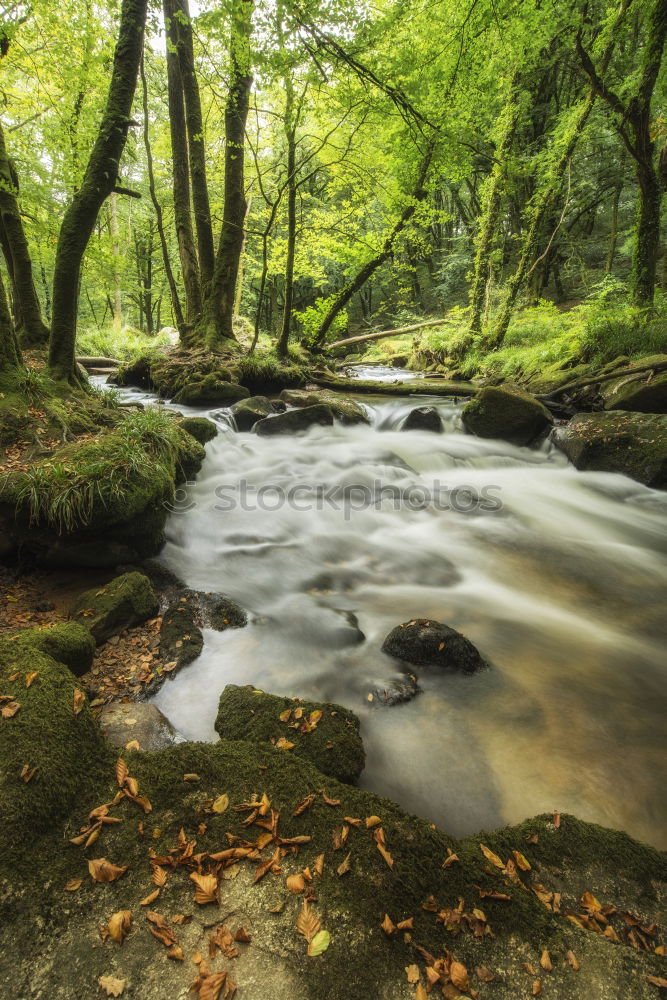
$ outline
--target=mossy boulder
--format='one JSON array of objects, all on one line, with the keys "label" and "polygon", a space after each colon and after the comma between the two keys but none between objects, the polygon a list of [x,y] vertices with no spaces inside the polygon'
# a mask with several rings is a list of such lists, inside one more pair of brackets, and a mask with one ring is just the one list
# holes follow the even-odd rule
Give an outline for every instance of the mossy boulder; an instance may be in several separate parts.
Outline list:
[{"label": "mossy boulder", "polygon": [[290,389],[281,391],[280,399],[290,405],[298,407],[311,407],[317,405],[324,405],[331,409],[335,419],[341,423],[350,425],[362,423],[369,424],[370,419],[365,409],[355,401],[333,392],[305,390],[294,390]]},{"label": "mossy boulder", "polygon": [[240,431],[250,431],[258,421],[273,414],[275,412],[270,400],[264,396],[254,396],[241,400],[231,407],[237,429]]},{"label": "mossy boulder", "polygon": [[667,372],[650,378],[645,376],[638,380],[623,380],[604,392],[606,410],[622,410],[647,413],[662,414],[667,413]]},{"label": "mossy boulder", "polygon": [[192,662],[199,656],[203,648],[203,637],[199,624],[199,616],[195,607],[187,600],[180,600],[169,605],[162,614],[159,636],[159,654],[166,663],[176,663],[177,669]]},{"label": "mossy boulder", "polygon": [[436,667],[448,672],[474,673],[485,665],[483,658],[472,642],[456,630],[444,624],[430,620],[414,620],[398,626],[391,631],[383,642],[382,650],[385,654],[415,665]]},{"label": "mossy boulder", "polygon": [[253,431],[262,436],[299,433],[307,430],[314,425],[331,426],[334,422],[334,414],[330,405],[321,403],[299,409],[289,410],[283,413],[260,420],[254,426]]},{"label": "mossy boulder", "polygon": [[[365,762],[365,753],[359,730],[359,721],[353,713],[339,705],[306,701],[271,695],[251,688],[228,685],[221,694],[215,728],[223,740],[243,739],[253,743],[269,743],[275,745],[277,753],[292,753],[309,761],[322,773],[353,784],[362,772]],[[308,720],[314,718],[311,713],[318,713],[320,719],[311,727]]]},{"label": "mossy boulder", "polygon": [[159,603],[148,577],[138,572],[130,572],[115,578],[102,588],[89,590],[81,594],[74,603],[70,611],[71,617],[87,626],[98,645],[124,629],[138,625],[157,614]]},{"label": "mossy boulder", "polygon": [[230,406],[239,400],[250,397],[250,393],[247,388],[229,381],[223,381],[218,373],[212,373],[199,380],[193,380],[185,384],[173,397],[173,403],[191,406],[221,407]]},{"label": "mossy boulder", "polygon": [[272,355],[264,356],[256,354],[248,357],[243,357],[237,360],[238,376],[239,383],[247,388],[252,395],[265,395],[278,393],[285,388],[296,388],[305,385],[306,377],[304,367],[294,362],[281,360]]},{"label": "mossy boulder", "polygon": [[96,642],[88,628],[83,624],[76,622],[60,622],[25,630],[11,636],[11,640],[17,648],[36,650],[67,666],[76,677],[80,676],[89,670],[93,662]]},{"label": "mossy boulder", "polygon": [[134,360],[121,364],[113,374],[107,380],[109,384],[122,387],[133,386],[146,389],[152,389],[154,384],[151,375],[151,367],[154,359],[149,355],[142,355]]},{"label": "mossy boulder", "polygon": [[180,427],[193,437],[201,445],[205,445],[216,437],[218,433],[218,429],[215,423],[207,418],[199,417],[185,417],[180,420]]},{"label": "mossy boulder", "polygon": [[503,386],[486,386],[479,391],[476,397],[465,405],[462,411],[462,417],[465,429],[479,437],[504,440],[517,445],[528,445],[532,443],[551,426],[553,419],[545,406],[533,396],[516,386],[501,385]]},{"label": "mossy boulder", "polygon": [[577,469],[618,473],[626,475],[646,485],[659,489],[667,488],[667,416],[619,411],[576,414],[565,427],[558,428],[554,435],[554,442],[567,456]]},{"label": "mossy boulder", "polygon": [[406,431],[411,430],[428,431],[438,433],[442,432],[443,427],[440,415],[435,407],[419,407],[410,411],[400,429]]},{"label": "mossy boulder", "polygon": [[248,625],[248,616],[246,611],[237,603],[226,595],[213,593],[197,592],[197,595],[206,626],[218,631],[223,631],[229,628],[239,628]]},{"label": "mossy boulder", "polygon": [[[104,765],[103,745],[98,727],[93,718],[84,695],[80,691],[75,701],[76,680],[69,668],[38,648],[34,641],[22,642],[2,640],[0,644],[0,690],[4,698],[3,707],[19,704],[19,709],[11,718],[0,718],[0,865],[11,865],[18,856],[28,860],[31,845],[37,837],[58,827],[72,809],[88,796],[102,776]],[[35,675],[28,688],[25,677]],[[25,780],[34,767],[33,776]]]}]

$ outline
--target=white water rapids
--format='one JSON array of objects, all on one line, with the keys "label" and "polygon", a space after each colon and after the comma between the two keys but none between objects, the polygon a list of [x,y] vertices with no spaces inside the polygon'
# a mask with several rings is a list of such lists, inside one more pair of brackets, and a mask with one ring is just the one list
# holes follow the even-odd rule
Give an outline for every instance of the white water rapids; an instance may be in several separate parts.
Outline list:
[{"label": "white water rapids", "polygon": [[[555,809],[625,830],[660,847],[667,847],[667,798],[665,794],[667,671],[665,655],[667,573],[666,496],[618,475],[578,472],[549,444],[536,451],[462,434],[457,403],[429,398],[368,397],[373,426],[316,427],[301,435],[264,437],[231,430],[226,414],[217,412],[223,431],[209,444],[203,468],[167,527],[168,541],[160,559],[192,588],[226,593],[249,610],[255,620],[245,629],[205,633],[205,649],[199,659],[165,684],[154,701],[186,738],[211,741],[219,694],[227,683],[250,684],[270,692],[341,703],[359,714],[368,760],[360,785],[394,799],[458,836]],[[257,487],[371,485],[378,480],[404,487],[494,487],[503,509],[478,512],[397,509],[390,503],[347,512],[322,503],[301,511],[267,493],[261,510],[250,496],[244,505],[225,510],[241,481]],[[443,675],[423,668],[416,670],[423,693],[409,703],[387,707],[368,700],[368,692],[388,687],[400,674],[399,664],[379,652],[384,636],[396,625],[416,617],[437,619],[464,632],[491,663],[490,669],[472,676]],[[437,405],[447,425],[443,434],[398,429],[413,406]],[[344,612],[353,612],[365,639],[360,643]]]}]

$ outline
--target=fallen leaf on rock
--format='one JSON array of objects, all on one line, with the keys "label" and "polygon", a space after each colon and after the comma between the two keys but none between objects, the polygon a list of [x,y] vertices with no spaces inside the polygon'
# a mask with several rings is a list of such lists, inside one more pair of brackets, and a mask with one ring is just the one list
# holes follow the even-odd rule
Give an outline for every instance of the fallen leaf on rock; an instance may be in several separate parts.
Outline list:
[{"label": "fallen leaf on rock", "polygon": [[397,927],[386,912],[384,918],[380,926],[389,937],[397,932]]},{"label": "fallen leaf on rock", "polygon": [[277,874],[280,870],[279,864],[280,858],[280,848],[277,847],[271,858],[258,865],[255,871],[254,882],[255,883],[259,882],[270,870],[275,869]]},{"label": "fallen leaf on rock", "polygon": [[426,990],[423,985],[424,984],[419,983],[416,987],[415,996],[415,1000],[427,1000],[427,994]]},{"label": "fallen leaf on rock", "polygon": [[26,674],[25,679],[25,683],[26,689],[30,687],[39,674],[39,671],[33,671]]},{"label": "fallen leaf on rock", "polygon": [[397,925],[397,929],[405,931],[414,929],[414,919],[415,918],[411,917],[401,921]]},{"label": "fallen leaf on rock", "polygon": [[167,883],[167,871],[159,865],[155,865],[153,868],[152,879],[153,884],[161,888]]},{"label": "fallen leaf on rock", "polygon": [[295,744],[283,737],[279,737],[281,738],[276,741],[275,745],[277,749],[285,750],[289,750],[293,748]]},{"label": "fallen leaf on rock", "polygon": [[178,914],[172,915],[171,920],[172,924],[179,925],[184,925],[188,923],[192,920],[192,915]]},{"label": "fallen leaf on rock", "polygon": [[523,871],[531,871],[531,866],[529,862],[522,853],[514,849],[512,852],[516,860],[517,866]]},{"label": "fallen leaf on rock", "polygon": [[561,822],[561,814],[558,812],[553,812],[553,824],[556,829],[560,828]]},{"label": "fallen leaf on rock", "polygon": [[526,836],[526,841],[528,844],[535,845],[539,843],[539,836],[536,832]]},{"label": "fallen leaf on rock", "polygon": [[310,957],[317,957],[328,949],[330,942],[330,935],[328,931],[325,930],[321,930],[317,933],[316,933],[310,942],[307,951],[307,955]]},{"label": "fallen leaf on rock", "polygon": [[540,996],[542,992],[542,981],[538,978],[533,981],[532,985],[532,989],[531,991],[533,996]]},{"label": "fallen leaf on rock", "polygon": [[296,874],[287,877],[286,884],[289,891],[295,894],[299,894],[305,890],[305,880],[302,874]]},{"label": "fallen leaf on rock", "polygon": [[86,699],[85,695],[79,688],[75,688],[73,695],[73,710],[75,715],[78,715],[82,710],[84,706]]},{"label": "fallen leaf on rock", "polygon": [[105,857],[101,858],[88,860],[88,867],[90,874],[94,881],[104,883],[115,881],[127,871],[127,866],[117,866],[108,861]]},{"label": "fallen leaf on rock", "polygon": [[325,853],[318,855],[313,864],[313,868],[316,874],[321,877],[324,869]]},{"label": "fallen leaf on rock", "polygon": [[26,783],[30,782],[37,772],[38,770],[37,766],[31,768],[28,764],[24,764],[20,773],[21,779]]},{"label": "fallen leaf on rock", "polygon": [[412,964],[412,965],[405,967],[405,970],[408,983],[413,984],[417,984],[420,980],[420,975],[418,966],[416,964]]},{"label": "fallen leaf on rock", "polygon": [[499,856],[486,846],[480,843],[480,848],[486,859],[499,869],[503,870],[505,866]]},{"label": "fallen leaf on rock", "polygon": [[279,714],[279,720],[284,723],[289,722],[291,715],[291,709],[287,709]]},{"label": "fallen leaf on rock", "polygon": [[585,892],[581,897],[580,904],[588,913],[596,913],[602,911],[602,906],[598,900],[589,892]]},{"label": "fallen leaf on rock", "polygon": [[136,740],[132,740],[125,745],[125,750],[136,751],[140,751],[141,749],[140,743]]},{"label": "fallen leaf on rock", "polygon": [[126,982],[125,980],[121,980],[111,976],[100,976],[98,979],[98,983],[108,996],[117,997],[121,996],[125,988]]},{"label": "fallen leaf on rock", "polygon": [[12,700],[2,706],[1,714],[4,719],[9,719],[15,716],[21,710],[21,704]]},{"label": "fallen leaf on rock", "polygon": [[345,858],[337,868],[337,875],[342,876],[350,872],[351,868],[350,861],[351,853],[348,853]]},{"label": "fallen leaf on rock", "polygon": [[548,971],[552,971],[553,966],[548,950],[544,949],[542,953],[539,964],[543,970]]},{"label": "fallen leaf on rock", "polygon": [[381,817],[374,815],[365,818],[365,824],[368,829],[372,828],[382,823]]},{"label": "fallen leaf on rock", "polygon": [[151,904],[159,897],[161,890],[160,888],[157,888],[147,896],[141,900],[139,905],[146,906]]},{"label": "fallen leaf on rock", "polygon": [[183,775],[183,781],[192,783],[196,783],[201,781],[200,775],[193,773],[187,773]]},{"label": "fallen leaf on rock", "polygon": [[581,967],[573,951],[569,950],[567,952],[567,959],[569,963],[573,970],[579,971]]},{"label": "fallen leaf on rock", "polygon": [[393,869],[394,865],[394,859],[390,853],[382,843],[378,842],[376,844],[377,848],[383,857],[389,868]]},{"label": "fallen leaf on rock", "polygon": [[324,789],[320,789],[318,790],[321,795],[324,802],[328,805],[334,807],[341,805],[341,800],[331,799],[326,793]]},{"label": "fallen leaf on rock", "polygon": [[204,875],[194,872],[190,874],[190,879],[196,884],[195,897],[195,902],[201,905],[204,905],[218,902],[218,880],[216,876],[210,874]]},{"label": "fallen leaf on rock", "polygon": [[667,979],[661,977],[651,976],[650,975],[645,978],[650,984],[662,989],[667,989]]},{"label": "fallen leaf on rock", "polygon": [[296,930],[300,934],[310,943],[321,928],[320,922],[317,916],[311,909],[307,899],[304,899],[303,903],[296,921]]},{"label": "fallen leaf on rock", "polygon": [[467,969],[463,964],[457,961],[452,961],[450,969],[450,977],[454,986],[461,990],[467,990],[469,986],[469,981]]},{"label": "fallen leaf on rock", "polygon": [[82,878],[72,878],[66,883],[64,887],[64,891],[72,892],[77,890],[81,887],[82,883]]},{"label": "fallen leaf on rock", "polygon": [[486,982],[492,982],[495,978],[493,973],[485,966],[478,966],[475,971],[477,976],[481,981]]},{"label": "fallen leaf on rock", "polygon": [[456,853],[450,851],[442,866],[444,868],[448,868],[453,864],[459,861],[459,859]]},{"label": "fallen leaf on rock", "polygon": [[203,977],[198,977],[200,981],[196,990],[199,994],[199,1000],[219,1000],[221,990],[228,976],[227,970],[219,972],[211,973]]},{"label": "fallen leaf on rock", "polygon": [[217,814],[222,814],[229,808],[229,798],[227,794],[223,793],[216,798],[213,802],[212,807],[213,812]]},{"label": "fallen leaf on rock", "polygon": [[522,967],[526,973],[532,976],[536,976],[537,972],[532,964],[528,962],[523,962]]},{"label": "fallen leaf on rock", "polygon": [[252,938],[249,932],[241,925],[236,931],[234,935],[234,940],[240,943],[251,943]]},{"label": "fallen leaf on rock", "polygon": [[309,808],[310,808],[315,800],[316,796],[314,794],[310,794],[296,807],[292,814],[293,817],[300,815]]},{"label": "fallen leaf on rock", "polygon": [[184,954],[180,946],[176,945],[167,950],[166,954],[169,959],[177,961],[184,961]]},{"label": "fallen leaf on rock", "polygon": [[132,924],[132,914],[130,910],[120,910],[113,914],[108,923],[108,929],[110,938],[117,943],[122,944]]}]

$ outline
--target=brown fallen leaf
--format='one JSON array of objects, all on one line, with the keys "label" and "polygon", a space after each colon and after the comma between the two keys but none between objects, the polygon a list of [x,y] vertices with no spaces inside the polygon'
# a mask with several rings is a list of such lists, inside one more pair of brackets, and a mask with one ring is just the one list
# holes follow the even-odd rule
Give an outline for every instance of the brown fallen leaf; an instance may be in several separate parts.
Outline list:
[{"label": "brown fallen leaf", "polygon": [[180,914],[181,913],[172,915],[171,920],[172,924],[179,925],[184,925],[189,923],[192,919],[192,915]]},{"label": "brown fallen leaf", "polygon": [[415,964],[405,967],[405,970],[408,983],[413,984],[419,983],[420,979],[419,967]]},{"label": "brown fallen leaf", "polygon": [[229,796],[224,792],[215,799],[212,805],[213,812],[217,814],[222,814],[229,808]]},{"label": "brown fallen leaf", "polygon": [[117,943],[122,944],[132,924],[132,914],[130,910],[120,910],[113,914],[108,923],[108,930],[110,938]]},{"label": "brown fallen leaf", "polygon": [[458,989],[465,991],[469,986],[469,982],[468,973],[465,965],[457,961],[452,961],[450,969],[450,976],[452,984]]},{"label": "brown fallen leaf", "polygon": [[540,996],[542,992],[542,981],[538,978],[532,982],[532,988],[531,992],[533,996]]},{"label": "brown fallen leaf", "polygon": [[213,903],[218,903],[219,899],[218,892],[218,880],[216,876],[210,874],[204,875],[194,872],[190,874],[190,879],[196,884],[195,897],[195,901],[200,905],[205,905]]},{"label": "brown fallen leaf", "polygon": [[177,961],[184,961],[184,954],[180,946],[175,945],[167,950],[166,954],[169,959]]},{"label": "brown fallen leaf", "polygon": [[127,981],[110,976],[100,976],[98,979],[98,983],[108,996],[115,997],[121,996],[124,990]]},{"label": "brown fallen leaf", "polygon": [[201,775],[194,773],[187,773],[183,775],[183,781],[191,783],[197,783],[201,781]]},{"label": "brown fallen leaf", "polygon": [[147,906],[152,904],[159,896],[161,892],[161,888],[157,888],[146,897],[140,901],[140,906]]},{"label": "brown fallen leaf", "polygon": [[534,977],[537,976],[537,972],[532,963],[527,962],[523,962],[522,967],[526,973]]},{"label": "brown fallen leaf", "polygon": [[4,719],[9,719],[14,717],[21,709],[21,703],[12,700],[3,705],[0,713]]},{"label": "brown fallen leaf", "polygon": [[287,877],[286,882],[287,887],[290,892],[295,894],[299,894],[303,892],[305,888],[305,880],[302,874],[298,873]]},{"label": "brown fallen leaf", "polygon": [[667,979],[660,977],[650,975],[645,978],[650,984],[662,989],[667,989]]},{"label": "brown fallen leaf", "polygon": [[326,793],[324,789],[318,789],[319,793],[320,793],[325,804],[334,807],[339,806],[342,802],[339,800],[333,799],[329,797]]},{"label": "brown fallen leaf", "polygon": [[308,900],[304,898],[296,923],[297,932],[300,934],[310,943],[315,936],[319,931],[321,927],[320,921],[317,916],[311,909]]},{"label": "brown fallen leaf", "polygon": [[393,870],[394,864],[394,859],[390,853],[382,843],[376,842],[376,847],[383,857],[389,868]]},{"label": "brown fallen leaf", "polygon": [[73,695],[73,711],[75,715],[79,715],[82,710],[86,701],[85,695],[79,688],[75,688]]},{"label": "brown fallen leaf", "polygon": [[315,794],[310,794],[303,799],[301,803],[296,807],[292,814],[293,817],[299,816],[305,811],[312,806],[316,798]]},{"label": "brown fallen leaf", "polygon": [[66,883],[64,887],[64,891],[72,892],[77,890],[81,887],[83,879],[79,878],[72,878]]},{"label": "brown fallen leaf", "polygon": [[338,876],[342,876],[350,872],[351,868],[350,860],[351,852],[346,855],[346,856],[339,866],[336,868]]},{"label": "brown fallen leaf", "polygon": [[294,743],[288,740],[285,737],[281,737],[276,741],[275,746],[276,748],[282,750],[291,750],[295,745]]},{"label": "brown fallen leaf", "polygon": [[382,823],[380,816],[372,815],[365,818],[365,824],[368,829],[372,828]]},{"label": "brown fallen leaf", "polygon": [[25,687],[28,688],[30,687],[39,674],[39,671],[32,671],[27,673],[25,677]]},{"label": "brown fallen leaf", "polygon": [[553,971],[553,966],[548,950],[544,949],[540,958],[539,964],[544,971]]},{"label": "brown fallen leaf", "polygon": [[560,828],[561,822],[561,814],[558,812],[553,812],[553,824],[556,829]]},{"label": "brown fallen leaf", "polygon": [[167,872],[162,866],[157,865],[153,867],[152,880],[153,884],[161,888],[167,883]]},{"label": "brown fallen leaf", "polygon": [[127,866],[117,866],[110,862],[105,858],[99,858],[97,859],[92,859],[88,861],[88,867],[90,874],[94,881],[102,883],[106,883],[114,881],[123,875],[127,870]]},{"label": "brown fallen leaf", "polygon": [[316,874],[321,877],[324,869],[325,853],[318,855],[313,864],[313,868]]},{"label": "brown fallen leaf", "polygon": [[425,987],[420,982],[416,987],[415,996],[415,1000],[428,1000],[428,996]]},{"label": "brown fallen leaf", "polygon": [[512,852],[516,861],[517,867],[523,871],[531,871],[531,866],[529,862],[522,853],[514,849]]},{"label": "brown fallen leaf", "polygon": [[234,934],[234,940],[241,943],[250,943],[252,939],[251,934],[241,925]]},{"label": "brown fallen leaf", "polygon": [[495,978],[493,973],[485,966],[478,966],[475,971],[477,976],[481,981],[486,982],[492,982]]},{"label": "brown fallen leaf", "polygon": [[118,787],[122,788],[129,774],[129,771],[124,759],[119,757],[116,762],[115,770]]},{"label": "brown fallen leaf", "polygon": [[567,954],[567,959],[569,963],[573,970],[579,971],[581,967],[573,951],[568,949]]},{"label": "brown fallen leaf", "polygon": [[600,912],[602,909],[602,904],[589,892],[584,892],[580,900],[580,904],[589,914]]},{"label": "brown fallen leaf", "polygon": [[385,933],[390,936],[397,933],[397,927],[386,912],[384,918],[380,926]]},{"label": "brown fallen leaf", "polygon": [[38,767],[36,766],[31,768],[28,764],[24,764],[20,773],[20,777],[25,783],[29,783],[38,771]]},{"label": "brown fallen leaf", "polygon": [[505,868],[505,865],[497,854],[483,844],[479,844],[480,848],[486,859],[496,867],[502,870]]},{"label": "brown fallen leaf", "polygon": [[457,854],[451,851],[448,854],[448,856],[443,863],[442,867],[446,869],[455,863],[459,861]]},{"label": "brown fallen leaf", "polygon": [[201,983],[198,990],[199,1000],[219,1000],[221,990],[228,977],[228,971],[224,970],[220,972],[211,973],[201,978]]}]

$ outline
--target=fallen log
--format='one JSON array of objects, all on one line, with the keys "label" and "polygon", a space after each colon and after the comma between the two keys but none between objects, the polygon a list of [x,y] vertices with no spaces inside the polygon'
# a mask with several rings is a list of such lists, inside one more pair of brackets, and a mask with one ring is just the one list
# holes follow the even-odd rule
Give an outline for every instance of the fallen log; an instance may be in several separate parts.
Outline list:
[{"label": "fallen log", "polygon": [[98,368],[116,368],[120,366],[121,362],[119,359],[110,358],[101,356],[78,356],[75,361],[87,369],[93,367]]},{"label": "fallen log", "polygon": [[480,388],[471,383],[422,379],[410,381],[383,382],[371,380],[345,379],[328,375],[324,373],[315,371],[309,373],[309,379],[318,385],[332,390],[357,393],[403,395],[427,395],[447,397],[469,397],[477,394]]},{"label": "fallen log", "polygon": [[388,337],[402,335],[422,328],[442,325],[447,321],[443,318],[429,321],[400,328],[373,332],[344,339],[325,345],[327,350],[336,348],[350,344],[359,343],[370,340],[375,340]]},{"label": "fallen log", "polygon": [[535,397],[542,401],[550,400],[555,396],[574,391],[584,387],[633,375],[667,370],[667,361],[647,365],[615,370],[615,371],[575,380],[551,391],[546,394],[540,394]]}]

